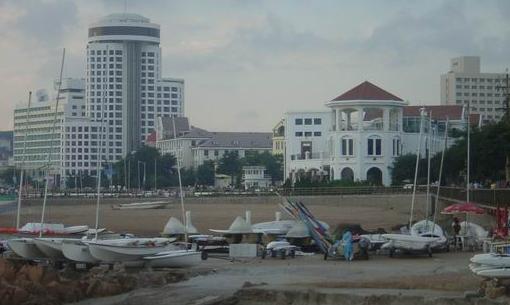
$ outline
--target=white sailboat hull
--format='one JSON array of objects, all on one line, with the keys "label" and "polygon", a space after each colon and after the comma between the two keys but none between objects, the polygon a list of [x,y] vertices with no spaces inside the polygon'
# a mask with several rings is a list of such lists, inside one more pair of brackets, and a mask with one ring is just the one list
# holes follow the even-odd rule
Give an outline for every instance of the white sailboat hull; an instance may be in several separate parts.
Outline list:
[{"label": "white sailboat hull", "polygon": [[9,247],[14,253],[23,258],[31,260],[36,259],[46,258],[45,254],[41,251],[39,249],[36,245],[33,239],[29,238],[20,238],[18,239],[11,239],[7,241]]},{"label": "white sailboat hull", "polygon": [[198,265],[202,260],[201,256],[201,252],[195,251],[179,250],[175,250],[156,254],[156,255],[144,257],[143,259],[147,262],[149,266],[154,267],[180,268],[191,267]]},{"label": "white sailboat hull", "polygon": [[173,250],[175,250],[175,245],[170,244],[170,240],[173,241],[176,239],[167,239],[167,242],[160,242],[150,246],[133,246],[132,244],[137,242],[141,243],[153,240],[159,240],[157,239],[126,239],[124,240],[114,240],[92,241],[87,241],[84,243],[88,244],[89,250],[92,256],[99,261],[108,262],[119,262],[140,260],[144,257],[154,255],[158,253]]},{"label": "white sailboat hull", "polygon": [[438,239],[436,238],[415,236],[402,234],[382,234],[382,237],[387,239],[389,241],[380,248],[386,249],[385,248],[401,249],[403,250],[414,251],[419,251],[426,250],[434,244]]},{"label": "white sailboat hull", "polygon": [[483,277],[490,278],[505,279],[510,278],[510,268],[495,268],[493,269],[487,269],[476,272],[477,275]]},{"label": "white sailboat hull", "polygon": [[80,240],[65,240],[62,245],[62,252],[65,258],[76,262],[85,263],[98,263],[99,261],[91,255],[88,245],[84,243]]},{"label": "white sailboat hull", "polygon": [[[45,254],[48,258],[53,259],[65,259],[65,257],[62,250],[63,241],[68,239],[65,239],[67,238],[35,238],[34,242],[39,250]],[[70,240],[78,240],[76,239],[69,239]]]},{"label": "white sailboat hull", "polygon": [[510,256],[493,254],[492,253],[488,253],[486,254],[479,254],[474,256],[469,260],[473,263],[481,265],[486,265],[494,267],[506,267],[510,268]]}]

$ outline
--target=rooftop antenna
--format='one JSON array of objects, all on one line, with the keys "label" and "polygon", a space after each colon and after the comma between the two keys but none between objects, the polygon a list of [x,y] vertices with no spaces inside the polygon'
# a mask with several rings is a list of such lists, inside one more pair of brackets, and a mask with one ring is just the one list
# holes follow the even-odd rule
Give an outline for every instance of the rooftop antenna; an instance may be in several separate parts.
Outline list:
[{"label": "rooftop antenna", "polygon": [[124,14],[128,13],[127,12],[127,1],[129,0],[124,0]]}]

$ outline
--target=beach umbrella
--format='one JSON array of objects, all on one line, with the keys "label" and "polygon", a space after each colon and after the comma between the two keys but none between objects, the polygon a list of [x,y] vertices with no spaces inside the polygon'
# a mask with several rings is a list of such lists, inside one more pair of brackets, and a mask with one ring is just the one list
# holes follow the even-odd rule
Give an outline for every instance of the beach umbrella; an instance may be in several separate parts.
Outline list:
[{"label": "beach umbrella", "polygon": [[459,213],[472,214],[484,214],[485,210],[477,205],[471,202],[466,202],[464,203],[460,203],[451,205],[445,208],[441,213],[444,214],[455,214]]}]

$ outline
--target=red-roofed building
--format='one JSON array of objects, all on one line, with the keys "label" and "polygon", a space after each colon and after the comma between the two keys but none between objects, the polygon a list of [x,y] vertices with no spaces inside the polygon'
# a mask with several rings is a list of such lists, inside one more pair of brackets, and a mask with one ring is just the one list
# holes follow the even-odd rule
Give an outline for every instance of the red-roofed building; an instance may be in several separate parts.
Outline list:
[{"label": "red-roofed building", "polygon": [[[391,168],[395,159],[402,154],[415,154],[421,141],[420,154],[425,155],[426,149],[436,153],[443,149],[446,120],[449,119],[449,128],[464,129],[466,125],[466,109],[461,105],[410,106],[403,99],[369,82],[365,81],[325,103],[329,111],[317,112],[287,112],[284,119],[285,145],[285,175],[295,181],[304,175],[312,176],[316,179],[367,181],[374,184],[391,185]],[[480,115],[473,114],[469,117],[472,125],[480,125]],[[420,125],[423,131],[420,137]],[[455,143],[453,139],[449,144]]]},{"label": "red-roofed building", "polygon": [[342,101],[365,100],[376,100],[380,101],[384,100],[397,101],[403,101],[402,99],[373,84],[367,81],[366,81],[338,96],[331,101]]}]

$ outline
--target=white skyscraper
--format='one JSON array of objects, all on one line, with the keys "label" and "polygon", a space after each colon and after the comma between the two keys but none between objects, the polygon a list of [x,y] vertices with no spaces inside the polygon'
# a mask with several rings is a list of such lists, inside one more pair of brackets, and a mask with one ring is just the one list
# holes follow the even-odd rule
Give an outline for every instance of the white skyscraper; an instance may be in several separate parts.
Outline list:
[{"label": "white skyscraper", "polygon": [[86,77],[86,91],[87,113],[93,121],[105,120],[104,124],[107,128],[106,158],[108,162],[119,160],[125,155],[139,148],[147,136],[155,127],[155,121],[157,117],[184,116],[184,80],[178,79],[162,78],[161,73],[160,26],[150,22],[150,19],[134,14],[112,14],[89,26],[88,35]]},{"label": "white skyscraper", "polygon": [[464,56],[451,59],[451,66],[450,71],[441,76],[441,105],[460,105],[470,103],[471,113],[480,114],[484,121],[497,121],[504,115],[504,92],[499,87],[506,85],[503,83],[505,75],[501,73],[481,73],[480,64],[480,57],[476,56]]}]

